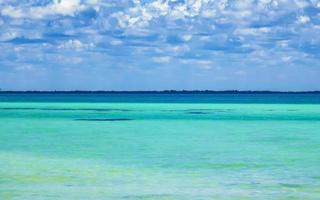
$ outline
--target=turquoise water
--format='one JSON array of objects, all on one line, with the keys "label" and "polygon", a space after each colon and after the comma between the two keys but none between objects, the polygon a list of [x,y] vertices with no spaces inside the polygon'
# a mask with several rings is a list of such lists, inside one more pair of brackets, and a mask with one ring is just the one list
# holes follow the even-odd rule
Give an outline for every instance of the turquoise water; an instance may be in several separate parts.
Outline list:
[{"label": "turquoise water", "polygon": [[[75,200],[128,199],[159,200],[232,200],[245,199],[316,200],[320,199],[320,111],[319,96],[255,96],[201,96],[181,97],[119,96],[108,97],[90,96],[83,97],[71,96],[14,96],[2,95],[0,105],[0,199],[9,200],[54,200],[58,199]],[[92,102],[87,99],[97,99]]]}]

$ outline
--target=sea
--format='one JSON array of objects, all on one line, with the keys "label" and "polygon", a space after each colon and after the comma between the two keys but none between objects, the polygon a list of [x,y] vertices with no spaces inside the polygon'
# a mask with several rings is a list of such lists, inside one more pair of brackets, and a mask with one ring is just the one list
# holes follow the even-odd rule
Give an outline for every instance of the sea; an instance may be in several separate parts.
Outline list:
[{"label": "sea", "polygon": [[254,94],[194,94],[128,93],[124,94],[66,93],[0,93],[0,200],[7,200],[320,200],[320,94]]}]

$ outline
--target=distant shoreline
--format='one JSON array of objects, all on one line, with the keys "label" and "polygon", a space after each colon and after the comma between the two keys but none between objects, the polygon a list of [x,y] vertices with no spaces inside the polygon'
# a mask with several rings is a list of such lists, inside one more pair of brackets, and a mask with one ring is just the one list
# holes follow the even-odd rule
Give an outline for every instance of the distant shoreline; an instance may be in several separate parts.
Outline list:
[{"label": "distant shoreline", "polygon": [[221,91],[207,90],[174,90],[152,91],[86,91],[77,90],[73,91],[0,91],[0,94],[320,94],[320,91],[248,91],[228,90]]}]

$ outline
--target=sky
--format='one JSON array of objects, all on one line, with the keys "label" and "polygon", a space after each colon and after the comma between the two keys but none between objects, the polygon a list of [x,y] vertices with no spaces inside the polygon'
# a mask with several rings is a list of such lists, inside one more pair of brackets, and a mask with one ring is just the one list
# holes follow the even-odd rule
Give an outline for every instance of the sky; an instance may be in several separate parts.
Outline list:
[{"label": "sky", "polygon": [[262,90],[295,91],[320,90],[320,0],[0,0],[0,89],[5,90],[166,90],[170,89],[181,90]]}]

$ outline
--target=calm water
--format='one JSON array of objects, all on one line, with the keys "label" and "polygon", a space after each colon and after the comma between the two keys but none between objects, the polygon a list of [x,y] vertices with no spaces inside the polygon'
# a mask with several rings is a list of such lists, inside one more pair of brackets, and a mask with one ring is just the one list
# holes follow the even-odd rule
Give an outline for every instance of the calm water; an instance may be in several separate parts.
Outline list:
[{"label": "calm water", "polygon": [[58,199],[73,200],[139,200],[237,200],[241,199],[320,200],[320,95],[159,95],[10,95],[0,94],[0,199],[9,200],[54,200]]}]

